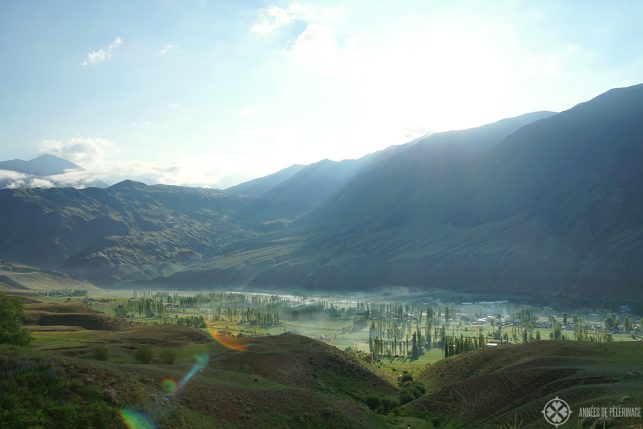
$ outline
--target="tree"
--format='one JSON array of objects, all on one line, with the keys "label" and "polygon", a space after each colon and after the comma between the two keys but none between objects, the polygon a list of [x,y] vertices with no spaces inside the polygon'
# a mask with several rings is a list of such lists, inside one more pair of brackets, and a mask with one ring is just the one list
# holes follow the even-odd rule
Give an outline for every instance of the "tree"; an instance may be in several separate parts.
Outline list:
[{"label": "tree", "polygon": [[23,314],[22,305],[17,299],[0,294],[0,343],[5,343],[17,345],[28,345],[31,340],[29,332],[22,325]]},{"label": "tree", "polygon": [[562,332],[562,327],[559,322],[554,322],[553,326],[552,327],[553,331],[550,334],[550,338],[554,340],[559,340],[563,339]]},{"label": "tree", "polygon": [[380,398],[374,395],[369,395],[364,398],[364,400],[365,404],[372,410],[377,410],[380,406]]},{"label": "tree", "polygon": [[160,352],[159,357],[160,359],[163,364],[172,364],[175,362],[176,356],[176,351],[172,349],[164,349]]},{"label": "tree", "polygon": [[608,331],[611,331],[618,328],[619,321],[617,317],[615,315],[611,315],[606,318],[604,322],[605,326]]},{"label": "tree", "polygon": [[106,345],[96,345],[92,350],[92,355],[95,359],[99,360],[104,361],[108,359],[110,354],[110,350],[108,346]]},{"label": "tree", "polygon": [[145,347],[138,349],[135,353],[135,358],[138,363],[140,363],[147,364],[151,362],[153,358],[153,352],[151,348],[147,347]]}]

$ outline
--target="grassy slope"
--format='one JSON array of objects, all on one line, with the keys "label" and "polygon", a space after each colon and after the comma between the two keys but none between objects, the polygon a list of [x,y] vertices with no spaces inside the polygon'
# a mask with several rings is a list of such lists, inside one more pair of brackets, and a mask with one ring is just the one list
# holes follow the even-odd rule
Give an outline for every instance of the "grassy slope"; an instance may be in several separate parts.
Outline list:
[{"label": "grassy slope", "polygon": [[[99,427],[119,427],[117,412],[125,407],[143,410],[164,428],[234,427],[291,428],[317,427],[348,428],[368,428],[387,427],[383,418],[369,411],[360,401],[364,395],[371,392],[394,393],[394,387],[366,370],[343,352],[308,338],[295,335],[270,336],[249,340],[248,349],[242,352],[230,350],[211,340],[201,331],[175,325],[165,326],[138,325],[114,330],[88,330],[71,326],[31,326],[35,341],[30,349],[0,346],[0,371],[5,375],[6,395],[0,399],[11,415],[25,416],[34,397],[40,398],[35,407],[41,418],[30,423],[52,428],[60,418],[57,409],[58,398],[72,392],[67,418],[84,418],[78,411],[89,405],[103,414],[104,422]],[[195,355],[204,353],[211,357],[208,366],[196,374],[175,399],[168,399],[161,387],[162,379],[169,376],[178,381],[192,368]],[[27,312],[45,310],[50,314],[95,315],[92,311],[82,312],[78,305],[29,304]],[[153,348],[156,358],[149,364],[138,364],[134,358],[135,351],[144,346]],[[111,354],[105,362],[93,359],[92,350],[99,345],[108,345]],[[160,350],[173,349],[178,356],[174,364],[162,364],[158,358]],[[40,380],[46,378],[53,388],[49,388],[37,382],[29,383],[28,378]],[[33,373],[26,377],[22,362],[34,362],[29,367]],[[48,414],[56,419],[47,424]],[[66,308],[74,313],[64,313]]]},{"label": "grassy slope", "polygon": [[15,292],[42,291],[65,289],[92,290],[98,290],[94,286],[86,282],[79,281],[61,273],[41,269],[18,263],[5,261],[0,261],[0,291]]},{"label": "grassy slope", "polygon": [[[430,394],[406,405],[405,411],[412,415],[425,417],[442,427],[452,421],[455,427],[462,425],[476,427],[497,427],[508,422],[523,421],[523,428],[542,427],[544,423],[541,411],[546,402],[556,396],[566,400],[577,414],[580,406],[610,406],[614,405],[643,406],[643,345],[639,342],[622,342],[606,344],[595,344],[566,341],[547,341],[477,351],[443,360],[428,368],[420,377],[427,385]],[[614,421],[627,427],[636,422],[618,419]]]},{"label": "grassy slope", "polygon": [[[247,350],[239,352],[225,348],[198,330],[176,325],[152,325],[122,323],[83,304],[33,302],[25,305],[26,318],[37,324],[43,315],[48,317],[61,316],[65,326],[31,324],[34,345],[28,349],[0,346],[0,403],[7,414],[23,419],[11,425],[54,427],[54,422],[67,421],[87,423],[93,414],[104,423],[96,427],[119,427],[115,420],[118,412],[126,407],[146,411],[162,428],[237,427],[321,428],[434,427],[495,427],[515,420],[524,422],[522,428],[539,427],[543,424],[540,411],[546,401],[557,395],[569,402],[577,412],[579,406],[623,404],[633,406],[643,405],[643,345],[639,342],[600,344],[550,341],[475,351],[435,363],[415,377],[427,383],[428,395],[403,406],[400,416],[392,415],[386,418],[367,410],[361,399],[368,394],[395,396],[394,380],[397,374],[427,360],[414,362],[396,361],[366,364],[331,346],[300,335],[277,335],[246,339]],[[209,365],[191,380],[177,398],[168,398],[160,382],[168,375],[178,381],[192,368],[196,354],[209,355]],[[137,364],[134,355],[141,347],[151,347],[155,357],[150,364]],[[110,352],[107,361],[96,360],[91,352],[99,345],[107,346]],[[177,360],[172,364],[162,364],[158,356],[162,350],[174,350]],[[98,315],[103,323],[98,329],[83,329],[91,326]],[[34,421],[23,420],[31,415],[37,416]]]}]

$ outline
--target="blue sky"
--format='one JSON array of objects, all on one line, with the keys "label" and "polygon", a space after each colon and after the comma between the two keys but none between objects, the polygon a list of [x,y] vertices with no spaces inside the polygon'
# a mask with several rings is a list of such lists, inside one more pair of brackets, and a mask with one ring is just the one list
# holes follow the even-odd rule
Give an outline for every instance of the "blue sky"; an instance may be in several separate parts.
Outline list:
[{"label": "blue sky", "polygon": [[358,157],[393,144],[404,143],[427,132],[470,127],[535,110],[564,110],[611,88],[643,82],[643,1],[392,1],[298,2],[186,0],[130,1],[40,1],[0,2],[0,159],[29,158],[48,151],[81,164],[89,173],[112,183],[127,177],[148,182],[223,187],[298,163]]}]

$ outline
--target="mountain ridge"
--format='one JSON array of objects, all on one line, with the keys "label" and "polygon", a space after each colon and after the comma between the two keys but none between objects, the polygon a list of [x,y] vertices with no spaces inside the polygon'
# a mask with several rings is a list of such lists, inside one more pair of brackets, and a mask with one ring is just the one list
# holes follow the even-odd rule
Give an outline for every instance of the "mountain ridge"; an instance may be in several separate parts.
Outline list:
[{"label": "mountain ridge", "polygon": [[9,160],[0,162],[0,170],[9,170],[36,176],[49,176],[63,173],[68,170],[84,170],[80,166],[62,158],[47,154],[42,154],[42,155],[27,161],[20,159]]},{"label": "mountain ridge", "polygon": [[[223,287],[275,288],[305,290],[367,290],[392,286],[447,289],[467,292],[520,293],[535,291],[601,296],[607,294],[640,296],[643,270],[637,262],[643,255],[643,183],[643,121],[643,85],[609,91],[562,113],[534,112],[472,129],[438,133],[352,160],[339,162],[326,160],[306,166],[297,166],[224,190],[153,185],[126,180],[106,189],[0,190],[0,257],[59,269],[105,285],[134,285],[192,289]],[[257,197],[238,195],[230,191],[246,185]]]}]

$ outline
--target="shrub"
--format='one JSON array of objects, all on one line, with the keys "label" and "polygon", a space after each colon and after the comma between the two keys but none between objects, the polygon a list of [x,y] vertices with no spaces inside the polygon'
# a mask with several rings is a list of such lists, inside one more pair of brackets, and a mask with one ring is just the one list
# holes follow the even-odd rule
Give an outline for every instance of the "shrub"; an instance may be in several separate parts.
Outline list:
[{"label": "shrub", "polygon": [[92,353],[93,358],[103,361],[108,359],[110,354],[110,351],[108,346],[104,345],[98,345],[93,348]]},{"label": "shrub", "polygon": [[135,358],[138,363],[140,363],[147,364],[151,362],[153,357],[153,352],[151,348],[147,347],[143,347],[143,348],[138,349],[135,354]]},{"label": "shrub", "polygon": [[426,394],[426,389],[423,383],[421,382],[414,382],[414,387],[420,391],[422,395]]},{"label": "shrub", "polygon": [[380,404],[380,398],[374,395],[369,395],[364,398],[364,402],[371,410],[375,410],[379,408]]},{"label": "shrub", "polygon": [[165,349],[160,352],[159,357],[162,363],[165,364],[174,364],[174,363],[176,359],[176,354],[175,350],[169,349]]},{"label": "shrub", "polygon": [[23,311],[21,302],[14,298],[6,296],[0,292],[0,343],[5,343],[17,345],[28,345],[31,341],[31,337],[29,331],[22,326]]},{"label": "shrub", "polygon": [[407,381],[403,383],[401,390],[398,393],[398,398],[401,404],[405,404],[424,395],[426,393],[426,389],[423,383],[414,381]]},{"label": "shrub", "polygon": [[410,391],[411,390],[406,388],[401,390],[398,393],[398,398],[401,405],[405,404],[412,401],[416,399],[412,392]]},{"label": "shrub", "polygon": [[412,375],[405,371],[404,373],[400,375],[398,379],[398,383],[400,386],[407,382],[413,381],[413,379]]},{"label": "shrub", "polygon": [[400,405],[399,401],[395,398],[390,396],[386,396],[381,398],[379,411],[385,414],[392,410]]},{"label": "shrub", "polygon": [[113,427],[117,410],[110,403],[103,390],[94,385],[80,382],[77,373],[68,374],[53,365],[54,359],[43,359],[28,355],[21,351],[0,354],[0,428],[102,428]]}]

